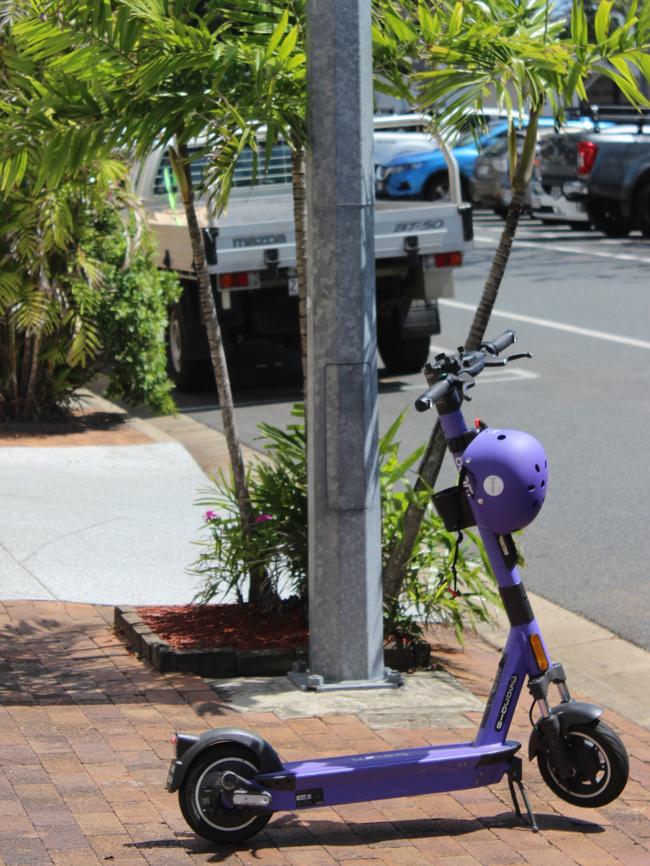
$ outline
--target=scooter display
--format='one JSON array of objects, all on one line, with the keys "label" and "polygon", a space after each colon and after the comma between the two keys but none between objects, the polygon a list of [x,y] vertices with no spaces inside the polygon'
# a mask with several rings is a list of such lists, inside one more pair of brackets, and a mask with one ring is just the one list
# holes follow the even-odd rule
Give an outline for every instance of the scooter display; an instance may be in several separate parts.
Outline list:
[{"label": "scooter display", "polygon": [[[512,534],[532,522],[541,509],[548,487],[548,465],[543,447],[532,435],[516,430],[491,428],[479,421],[469,428],[460,407],[484,367],[503,366],[530,353],[498,357],[517,337],[508,330],[492,342],[483,342],[479,350],[440,354],[425,369],[428,388],[415,402],[419,412],[435,407],[449,449],[459,472],[458,485],[433,495],[433,502],[449,531],[477,525],[511,626],[482,719],[473,741],[284,763],[270,744],[254,733],[231,728],[213,729],[199,736],[179,733],[175,736],[176,754],[169,771],[167,791],[178,791],[181,810],[192,830],[203,838],[220,843],[240,842],[261,830],[275,812],[443,792],[493,785],[506,776],[516,815],[523,819],[517,792],[521,795],[530,828],[538,830],[522,781],[521,743],[507,738],[512,719],[525,683],[532,700],[530,715],[532,727],[527,756],[536,760],[543,780],[556,796],[573,805],[596,808],[617,799],[626,785],[629,767],[625,747],[616,734],[601,720],[602,710],[593,704],[576,701],[570,695],[562,665],[550,657],[517,569],[517,551]],[[559,701],[553,705],[550,689],[557,690]]]}]

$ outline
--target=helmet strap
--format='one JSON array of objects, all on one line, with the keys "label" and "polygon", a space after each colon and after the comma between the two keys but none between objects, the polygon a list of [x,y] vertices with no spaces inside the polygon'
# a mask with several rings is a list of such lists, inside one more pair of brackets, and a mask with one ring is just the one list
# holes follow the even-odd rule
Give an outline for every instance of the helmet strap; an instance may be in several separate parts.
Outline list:
[{"label": "helmet strap", "polygon": [[[453,579],[453,589],[451,590],[454,597],[459,596],[458,587],[457,563],[461,544],[465,538],[461,528],[458,528],[454,551],[454,556],[450,568]],[[463,465],[460,470],[459,474],[458,483],[459,494],[457,498],[458,506],[458,526],[461,527],[463,525],[462,504],[461,496],[464,495],[463,484],[467,471],[466,467]]]}]

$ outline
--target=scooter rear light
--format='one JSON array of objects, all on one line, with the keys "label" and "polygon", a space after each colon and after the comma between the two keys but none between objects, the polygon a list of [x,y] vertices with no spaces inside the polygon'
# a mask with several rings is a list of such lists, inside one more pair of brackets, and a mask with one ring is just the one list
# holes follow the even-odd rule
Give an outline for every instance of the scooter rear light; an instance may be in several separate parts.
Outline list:
[{"label": "scooter rear light", "polygon": [[540,635],[535,633],[529,637],[529,642],[537,664],[541,672],[545,672],[549,667],[549,663],[542,642]]},{"label": "scooter rear light", "polygon": [[594,143],[590,141],[579,141],[577,147],[577,174],[580,176],[588,175],[592,170],[598,151],[598,146]]}]

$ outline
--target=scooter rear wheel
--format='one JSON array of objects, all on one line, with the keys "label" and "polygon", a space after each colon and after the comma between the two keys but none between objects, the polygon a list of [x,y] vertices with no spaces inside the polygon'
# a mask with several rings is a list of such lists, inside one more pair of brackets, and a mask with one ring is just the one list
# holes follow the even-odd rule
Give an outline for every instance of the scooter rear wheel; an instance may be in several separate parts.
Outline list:
[{"label": "scooter rear wheel", "polygon": [[618,797],[626,785],[629,773],[629,761],[624,745],[614,731],[601,721],[594,725],[573,725],[564,739],[567,757],[575,775],[565,779],[549,762],[547,756],[541,751],[537,756],[539,770],[546,784],[560,798],[571,804],[587,808],[595,808],[611,802]]},{"label": "scooter rear wheel", "polygon": [[197,757],[190,767],[179,791],[179,803],[184,818],[196,834],[210,841],[226,844],[239,842],[256,834],[269,822],[272,813],[262,814],[240,807],[229,807],[223,802],[219,785],[221,774],[229,769],[244,778],[253,778],[260,770],[255,756],[247,749],[234,743],[224,743],[209,749]]}]

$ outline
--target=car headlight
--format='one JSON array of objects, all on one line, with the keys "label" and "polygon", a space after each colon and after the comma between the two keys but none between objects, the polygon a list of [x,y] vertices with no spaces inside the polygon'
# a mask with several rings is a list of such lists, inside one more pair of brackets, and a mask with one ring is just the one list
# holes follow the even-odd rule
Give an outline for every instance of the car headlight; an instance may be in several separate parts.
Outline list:
[{"label": "car headlight", "polygon": [[391,175],[404,173],[410,171],[416,170],[422,167],[425,164],[422,162],[415,163],[403,164],[395,166],[385,166],[383,179],[387,179]]}]

